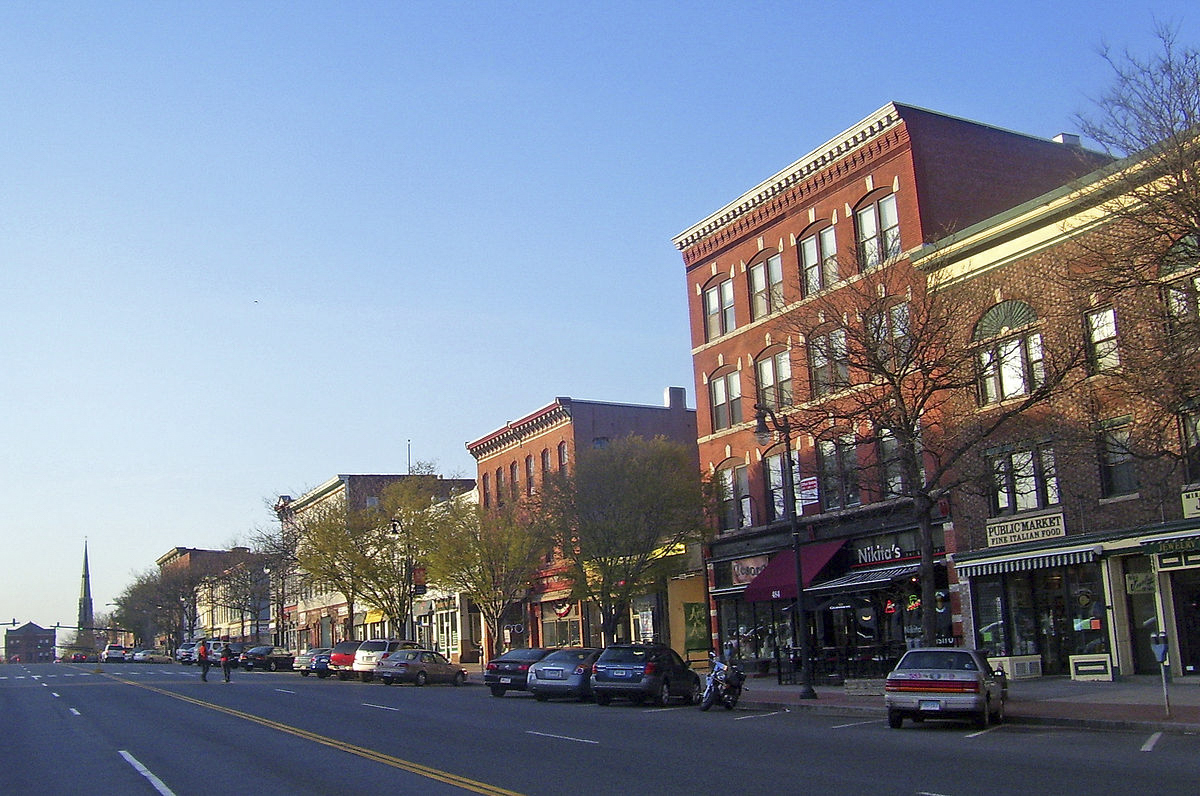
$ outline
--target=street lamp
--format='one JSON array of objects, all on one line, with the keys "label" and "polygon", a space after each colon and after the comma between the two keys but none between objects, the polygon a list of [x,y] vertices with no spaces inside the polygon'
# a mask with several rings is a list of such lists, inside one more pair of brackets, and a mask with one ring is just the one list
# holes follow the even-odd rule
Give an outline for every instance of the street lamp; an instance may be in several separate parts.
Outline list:
[{"label": "street lamp", "polygon": [[[412,615],[414,599],[413,590],[413,563],[406,544],[405,546],[404,567],[406,588],[405,625],[405,639],[413,639]],[[399,519],[393,519],[390,524],[390,533],[398,538],[401,534],[402,527]]]},{"label": "street lamp", "polygon": [[771,442],[773,428],[783,439],[785,452],[784,471],[784,497],[787,517],[792,538],[796,587],[794,649],[798,649],[801,661],[799,677],[801,689],[799,695],[801,699],[816,699],[818,694],[814,691],[808,633],[808,615],[804,602],[804,591],[800,535],[796,509],[794,474],[791,440],[792,426],[787,415],[777,416],[771,408],[757,403],[755,409],[756,414],[755,439],[763,447]]}]

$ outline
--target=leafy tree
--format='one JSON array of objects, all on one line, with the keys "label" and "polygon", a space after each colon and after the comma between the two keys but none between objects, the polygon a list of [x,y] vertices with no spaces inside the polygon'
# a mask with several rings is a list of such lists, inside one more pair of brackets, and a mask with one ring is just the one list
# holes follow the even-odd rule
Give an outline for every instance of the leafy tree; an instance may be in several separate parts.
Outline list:
[{"label": "leafy tree", "polygon": [[478,607],[491,643],[490,657],[504,651],[502,630],[507,612],[525,597],[533,578],[550,547],[550,541],[528,519],[523,506],[511,504],[492,510],[484,510],[463,496],[438,505],[436,515],[436,531],[427,552],[430,579],[441,587],[464,594]]},{"label": "leafy tree", "polygon": [[314,586],[341,593],[347,601],[348,611],[346,638],[354,639],[353,617],[356,604],[364,589],[363,573],[372,564],[360,541],[379,529],[379,516],[376,510],[351,510],[341,501],[330,501],[311,508],[290,518],[298,530],[297,565],[307,573]]},{"label": "leafy tree", "polygon": [[610,442],[607,446],[576,451],[575,470],[548,478],[538,504],[538,523],[546,529],[566,562],[575,598],[593,601],[600,611],[604,643],[614,641],[620,620],[627,614],[631,599],[682,568],[685,544],[702,539],[708,503],[693,448],[659,437],[651,439],[631,436]]}]

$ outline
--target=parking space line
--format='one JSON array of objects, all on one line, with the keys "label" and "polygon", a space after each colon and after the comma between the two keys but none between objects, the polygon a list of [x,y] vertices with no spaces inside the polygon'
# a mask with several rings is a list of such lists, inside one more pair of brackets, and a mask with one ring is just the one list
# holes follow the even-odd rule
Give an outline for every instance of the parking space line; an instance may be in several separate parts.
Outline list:
[{"label": "parking space line", "polygon": [[832,726],[830,729],[838,729],[875,724],[880,722],[877,718],[873,720],[856,722]]},{"label": "parking space line", "polygon": [[1002,727],[999,725],[994,725],[986,729],[977,731],[973,733],[970,733],[965,736],[967,738],[974,738],[1000,729]]},{"label": "parking space line", "polygon": [[754,714],[742,716],[733,720],[738,721],[748,719],[756,719],[769,717],[782,714],[785,711],[775,711],[762,714]]},{"label": "parking space line", "polygon": [[278,688],[275,689],[275,691],[283,693],[293,694],[297,693],[295,691],[286,689]]},{"label": "parking space line", "polygon": [[387,706],[368,703],[363,703],[363,706],[368,707],[386,710],[397,712],[399,712],[399,708]]},{"label": "parking space line", "polygon": [[527,734],[582,743],[595,744],[599,745],[599,741],[589,739],[585,739],[568,736],[558,735],[533,731],[526,731]]},{"label": "parking space line", "polygon": [[126,751],[121,750],[117,753],[123,758],[140,774],[150,782],[157,792],[163,796],[174,796],[173,792],[156,776],[135,758]]},{"label": "parking space line", "polygon": [[1148,752],[1152,751],[1157,742],[1161,737],[1163,733],[1161,732],[1155,732],[1144,742],[1140,749],[1143,752]]}]

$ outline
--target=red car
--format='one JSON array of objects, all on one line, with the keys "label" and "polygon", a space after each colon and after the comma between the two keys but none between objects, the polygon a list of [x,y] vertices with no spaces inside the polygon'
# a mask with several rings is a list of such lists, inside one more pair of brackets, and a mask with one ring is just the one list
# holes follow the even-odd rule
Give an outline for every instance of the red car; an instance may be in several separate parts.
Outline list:
[{"label": "red car", "polygon": [[356,640],[341,641],[333,646],[329,662],[329,671],[337,676],[339,680],[348,680],[354,674],[353,667],[356,653],[362,642]]}]

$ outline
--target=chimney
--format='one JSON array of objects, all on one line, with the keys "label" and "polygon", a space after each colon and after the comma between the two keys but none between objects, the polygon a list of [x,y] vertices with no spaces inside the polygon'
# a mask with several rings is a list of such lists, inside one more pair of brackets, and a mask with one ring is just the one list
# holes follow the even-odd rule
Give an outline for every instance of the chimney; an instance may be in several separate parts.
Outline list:
[{"label": "chimney", "polygon": [[683,387],[668,387],[665,391],[664,397],[665,405],[669,410],[682,409],[686,408],[686,389]]},{"label": "chimney", "polygon": [[1053,140],[1057,143],[1068,146],[1079,147],[1081,146],[1081,140],[1079,134],[1067,133],[1064,132],[1054,136]]}]

